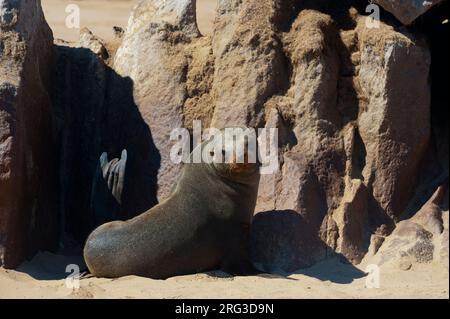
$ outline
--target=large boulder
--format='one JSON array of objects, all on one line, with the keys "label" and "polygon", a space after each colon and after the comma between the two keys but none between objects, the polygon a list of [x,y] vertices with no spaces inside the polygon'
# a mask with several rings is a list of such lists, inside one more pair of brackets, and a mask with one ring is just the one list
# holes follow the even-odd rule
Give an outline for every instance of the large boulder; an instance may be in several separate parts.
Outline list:
[{"label": "large boulder", "polygon": [[158,176],[158,199],[163,200],[169,194],[180,171],[180,165],[173,163],[170,158],[170,149],[175,142],[170,140],[172,130],[183,126],[183,107],[188,97],[186,80],[188,68],[188,60],[185,47],[200,36],[196,21],[196,0],[148,0],[140,2],[133,12],[131,17],[121,45],[116,54],[114,62],[114,70],[123,77],[129,77],[134,83],[133,92],[134,100],[143,118],[148,126],[161,159]]},{"label": "large boulder", "polygon": [[[263,222],[264,218],[274,218],[267,211],[293,211],[301,215],[296,232],[304,232],[298,239],[297,249],[289,248],[291,255],[282,253],[276,257],[282,266],[288,263],[291,269],[296,261],[298,268],[313,263],[331,253],[338,253],[352,263],[359,263],[369,250],[371,233],[380,246],[385,235],[391,231],[412,198],[423,159],[430,141],[430,89],[429,82],[430,52],[421,34],[397,30],[385,23],[380,22],[380,29],[365,28],[365,20],[355,8],[349,7],[347,12],[323,1],[316,4],[307,2],[283,37],[284,49],[291,65],[291,85],[284,98],[271,99],[266,105],[267,124],[283,128],[285,122],[295,135],[294,144],[280,142],[280,162],[283,166],[279,174],[262,178],[257,208],[264,213],[255,217],[258,222],[254,230],[258,235],[257,225],[264,225],[264,232],[278,234],[273,242],[256,240],[252,243],[258,267],[276,269],[273,263],[263,264],[263,245],[269,254],[282,245],[277,238],[283,240],[286,230],[277,223]],[[274,99],[279,117],[288,121],[276,121],[270,108]],[[311,250],[302,249],[307,245],[315,248]],[[275,229],[266,230],[271,223]],[[304,231],[303,223],[307,225],[308,232]]]},{"label": "large boulder", "polygon": [[1,0],[0,5],[0,265],[7,267],[14,267],[26,257],[40,249],[52,249],[57,243],[58,227],[57,202],[58,189],[56,144],[52,136],[52,107],[49,94],[53,38],[52,33],[44,18],[40,1],[32,0]]},{"label": "large boulder", "polygon": [[434,6],[443,2],[445,0],[430,0],[426,1],[420,0],[374,0],[373,2],[380,5],[387,11],[391,13],[400,21],[404,24],[408,25],[412,24],[415,20],[426,12]]},{"label": "large boulder", "polygon": [[414,190],[421,162],[429,144],[431,135],[430,116],[430,96],[429,73],[431,60],[429,50],[425,41],[420,35],[414,35],[407,32],[401,33],[382,23],[379,29],[366,29],[364,19],[359,19],[358,28],[360,52],[361,58],[359,76],[361,93],[364,98],[357,123],[367,153],[365,166],[362,171],[363,177],[373,191],[373,199],[370,209],[380,220],[395,219],[399,217],[408,203]]},{"label": "large boulder", "polygon": [[416,264],[429,263],[435,261],[448,267],[448,212],[444,213],[443,210],[444,198],[448,185],[438,188],[434,194],[413,217],[399,222],[391,235],[386,237],[384,242],[374,256],[367,255],[368,262],[377,264],[381,266],[384,264],[390,264],[403,270],[409,270]]},{"label": "large boulder", "polygon": [[265,102],[272,96],[283,90],[283,85],[288,82],[285,76],[287,72],[287,66],[281,41],[276,32],[277,28],[276,21],[280,11],[277,7],[278,1],[272,0],[251,0],[247,1],[232,0],[228,1],[219,1],[212,42],[215,59],[215,68],[213,90],[215,101],[215,110],[212,121],[212,126],[219,128],[230,126],[238,126],[259,127],[263,126],[264,108]]}]

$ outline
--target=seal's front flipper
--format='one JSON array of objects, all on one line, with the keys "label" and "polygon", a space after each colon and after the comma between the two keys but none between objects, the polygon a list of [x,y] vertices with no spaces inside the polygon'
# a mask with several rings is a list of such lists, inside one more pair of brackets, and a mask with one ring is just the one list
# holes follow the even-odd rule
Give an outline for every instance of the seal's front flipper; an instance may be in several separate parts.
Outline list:
[{"label": "seal's front flipper", "polygon": [[124,186],[127,160],[127,151],[123,150],[120,160],[116,158],[110,161],[108,159],[108,154],[105,152],[100,156],[98,165],[95,173],[93,179],[91,197],[91,207],[93,218],[93,227],[95,227],[110,221],[117,220],[119,215],[122,201],[122,195]]}]

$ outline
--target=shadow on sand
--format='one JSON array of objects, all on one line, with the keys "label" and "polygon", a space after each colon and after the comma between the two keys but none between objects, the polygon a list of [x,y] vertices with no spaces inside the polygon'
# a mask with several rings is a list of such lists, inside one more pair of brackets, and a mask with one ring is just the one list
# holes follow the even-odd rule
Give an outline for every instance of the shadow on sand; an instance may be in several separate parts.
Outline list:
[{"label": "shadow on sand", "polygon": [[18,272],[25,273],[34,279],[39,280],[61,280],[65,279],[69,276],[74,274],[73,271],[78,268],[81,274],[86,268],[82,255],[74,256],[59,255],[47,252],[43,252],[37,254],[31,261],[27,261],[21,264],[17,269]]},{"label": "shadow on sand", "polygon": [[[334,253],[327,248],[318,236],[318,230],[313,228],[300,214],[292,210],[285,210],[281,211],[271,211],[260,213],[255,217],[252,225],[250,247],[252,263],[261,273],[257,275],[266,278],[282,278],[291,279],[290,275],[300,274],[326,281],[343,284],[350,283],[354,280],[365,276],[366,274],[346,260],[344,256]],[[317,259],[322,261],[316,263]]]}]

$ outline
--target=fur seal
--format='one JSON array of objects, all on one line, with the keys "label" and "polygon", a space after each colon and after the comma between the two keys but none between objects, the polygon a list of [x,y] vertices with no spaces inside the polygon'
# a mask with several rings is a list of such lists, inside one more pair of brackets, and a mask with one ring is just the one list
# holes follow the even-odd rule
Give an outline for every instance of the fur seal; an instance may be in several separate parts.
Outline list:
[{"label": "fur seal", "polygon": [[[240,164],[236,159],[236,151],[230,155],[225,150],[227,143],[221,146],[222,154],[234,157],[227,163],[190,163],[184,165],[179,181],[169,197],[148,211],[128,221],[116,221],[105,224],[94,230],[87,240],[84,249],[84,256],[86,264],[94,276],[112,278],[133,275],[162,279],[174,276],[197,273],[221,267],[226,271],[233,273],[241,273],[252,269],[248,256],[249,230],[255,207],[260,176],[259,163],[249,163],[248,158],[257,150],[250,150],[244,132],[234,139],[245,139],[245,162]],[[212,138],[198,146],[203,149],[212,143]]]}]

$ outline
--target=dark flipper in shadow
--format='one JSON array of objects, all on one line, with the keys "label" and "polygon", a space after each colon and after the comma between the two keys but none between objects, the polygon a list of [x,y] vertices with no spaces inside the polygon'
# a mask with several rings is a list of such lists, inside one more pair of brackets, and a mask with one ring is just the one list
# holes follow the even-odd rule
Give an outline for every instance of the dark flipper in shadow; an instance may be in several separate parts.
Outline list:
[{"label": "dark flipper in shadow", "polygon": [[108,159],[108,155],[106,152],[101,155],[99,161],[93,181],[91,199],[91,208],[93,212],[93,226],[95,227],[107,222],[118,219],[121,207],[123,190],[124,186],[127,160],[128,155],[126,150],[123,150],[120,159],[116,158],[110,161]]}]

